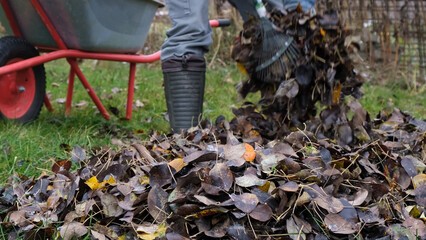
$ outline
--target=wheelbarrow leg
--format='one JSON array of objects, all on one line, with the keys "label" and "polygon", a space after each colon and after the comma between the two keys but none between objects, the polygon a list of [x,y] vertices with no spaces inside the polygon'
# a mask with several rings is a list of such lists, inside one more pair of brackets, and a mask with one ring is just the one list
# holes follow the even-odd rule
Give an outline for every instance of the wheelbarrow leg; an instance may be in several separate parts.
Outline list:
[{"label": "wheelbarrow leg", "polygon": [[75,73],[72,67],[70,69],[68,85],[67,93],[66,104],[66,109],[65,114],[67,115],[71,114],[70,113],[72,102],[73,93],[75,77]]},{"label": "wheelbarrow leg", "polygon": [[49,99],[47,95],[47,93],[44,98],[44,103],[46,107],[49,112],[53,112],[54,111]]},{"label": "wheelbarrow leg", "polygon": [[76,60],[77,59],[67,59],[68,62],[71,66],[73,70],[78,77],[80,81],[97,107],[100,112],[105,119],[109,121],[110,117],[108,113],[95,93],[80,69]]},{"label": "wheelbarrow leg", "polygon": [[132,116],[132,109],[133,103],[134,89],[135,75],[136,67],[136,63],[130,63],[130,71],[129,76],[128,91],[127,106],[126,115],[126,119],[130,120]]}]

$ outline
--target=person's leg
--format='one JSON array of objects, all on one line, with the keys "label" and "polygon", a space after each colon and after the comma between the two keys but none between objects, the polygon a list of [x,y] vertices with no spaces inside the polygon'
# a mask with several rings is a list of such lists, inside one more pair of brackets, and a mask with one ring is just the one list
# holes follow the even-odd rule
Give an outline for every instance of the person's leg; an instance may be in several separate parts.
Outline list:
[{"label": "person's leg", "polygon": [[167,106],[171,128],[173,132],[180,132],[198,124],[198,121],[201,117],[205,82],[205,73],[206,67],[204,55],[209,49],[212,42],[211,34],[212,30],[209,24],[208,13],[208,0],[165,0],[169,10],[169,14],[172,21],[172,27],[167,33],[167,38],[162,47],[162,52],[161,56]]}]

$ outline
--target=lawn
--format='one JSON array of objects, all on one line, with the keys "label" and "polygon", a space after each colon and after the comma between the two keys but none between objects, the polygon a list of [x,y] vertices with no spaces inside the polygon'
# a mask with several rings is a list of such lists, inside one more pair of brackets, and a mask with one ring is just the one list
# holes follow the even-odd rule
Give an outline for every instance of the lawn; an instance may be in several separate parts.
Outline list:
[{"label": "lawn", "polygon": [[[6,181],[9,176],[15,173],[33,176],[49,170],[55,160],[71,158],[67,146],[71,147],[78,145],[89,149],[95,146],[101,146],[105,145],[117,148],[120,143],[116,139],[123,139],[130,133],[142,141],[154,130],[163,133],[168,133],[168,124],[165,118],[166,107],[163,90],[161,70],[159,64],[147,65],[138,65],[136,80],[136,87],[134,101],[138,101],[138,105],[133,112],[133,117],[131,121],[121,120],[125,115],[125,106],[127,94],[128,64],[109,62],[100,62],[85,60],[81,65],[84,72],[106,108],[115,108],[119,110],[118,115],[111,114],[111,120],[107,121],[102,118],[79,82],[76,82],[73,100],[73,107],[69,116],[65,116],[63,102],[66,95],[68,67],[63,60],[45,64],[47,75],[47,86],[55,112],[50,114],[44,107],[38,120],[28,125],[23,126],[12,122],[0,121],[0,161],[4,164],[0,164],[0,182]],[[236,84],[244,78],[232,64],[226,66],[218,64],[208,71],[204,105],[204,115],[213,121],[220,115],[224,115],[229,121],[233,116],[231,109],[239,106],[243,102],[238,98],[235,88]],[[380,110],[389,106],[394,106],[408,111],[418,118],[426,118],[426,96],[421,93],[417,93],[399,88],[386,86],[377,86],[365,84],[364,89],[365,95],[361,102],[364,106],[374,117]],[[249,100],[254,101],[260,97],[256,94],[249,96]]]}]

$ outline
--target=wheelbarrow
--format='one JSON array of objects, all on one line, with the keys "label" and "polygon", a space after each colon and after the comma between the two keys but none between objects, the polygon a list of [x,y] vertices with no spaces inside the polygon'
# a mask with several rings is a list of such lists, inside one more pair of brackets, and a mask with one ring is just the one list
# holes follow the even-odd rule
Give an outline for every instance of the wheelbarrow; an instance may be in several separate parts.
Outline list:
[{"label": "wheelbarrow", "polygon": [[[136,54],[143,46],[156,11],[163,4],[156,0],[92,0],[88,1],[44,0],[0,0],[1,5],[0,14],[0,21],[7,35],[13,35],[0,38],[0,118],[12,119],[24,123],[35,120],[38,116],[44,103],[48,110],[52,112],[53,108],[46,94],[46,87],[44,63],[59,59],[65,58],[70,66],[67,94],[65,105],[65,115],[70,114],[75,76],[77,76],[101,114],[105,119],[109,120],[110,116],[79,67],[77,59],[90,59],[125,62],[130,63],[126,116],[130,121],[132,114],[135,74],[137,63],[150,63],[159,60],[161,55],[160,51],[148,55]],[[210,26],[216,27],[229,25],[229,20],[210,20]],[[38,52],[45,52],[41,56]]]}]

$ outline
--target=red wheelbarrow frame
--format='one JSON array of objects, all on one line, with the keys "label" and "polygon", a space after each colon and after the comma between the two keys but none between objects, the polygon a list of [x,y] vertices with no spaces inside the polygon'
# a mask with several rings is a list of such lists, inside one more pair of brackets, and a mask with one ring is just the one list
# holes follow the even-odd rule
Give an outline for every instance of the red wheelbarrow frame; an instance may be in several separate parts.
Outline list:
[{"label": "red wheelbarrow frame", "polygon": [[[77,76],[100,112],[105,119],[109,120],[110,116],[84,75],[78,65],[77,59],[90,59],[114,61],[126,62],[130,63],[127,103],[126,115],[126,119],[131,119],[133,101],[136,63],[151,63],[160,60],[161,50],[149,55],[135,54],[99,53],[68,49],[67,47],[54,27],[38,0],[30,0],[30,1],[56,43],[59,49],[46,48],[42,46],[36,46],[39,51],[48,52],[42,55],[0,67],[0,76],[28,68],[65,57],[70,66],[70,69],[67,93],[65,114],[68,115],[71,109],[73,90],[74,86],[75,74]],[[13,32],[16,37],[22,37],[18,24],[9,4],[8,0],[0,0],[2,6]],[[229,25],[229,20],[210,20],[210,26],[216,27]],[[44,103],[49,111],[53,111],[52,106],[47,96],[44,96]]]}]

